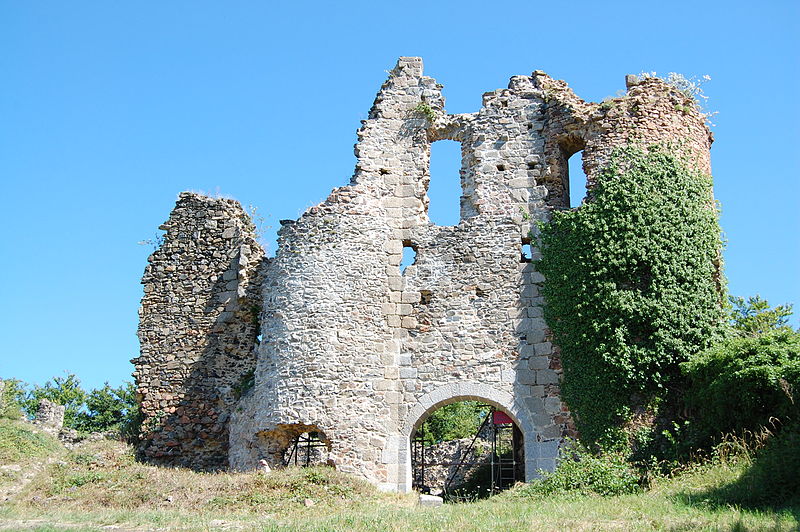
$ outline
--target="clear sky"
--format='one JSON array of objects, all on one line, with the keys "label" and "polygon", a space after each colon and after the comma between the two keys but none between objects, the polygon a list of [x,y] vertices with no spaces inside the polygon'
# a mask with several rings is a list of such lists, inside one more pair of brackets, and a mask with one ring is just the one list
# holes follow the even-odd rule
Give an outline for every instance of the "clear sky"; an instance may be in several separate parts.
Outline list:
[{"label": "clear sky", "polygon": [[[266,236],[272,253],[278,219],[293,218],[348,181],[353,170],[355,134],[387,72],[401,55],[423,56],[426,73],[443,84],[449,113],[477,111],[483,92],[506,87],[510,77],[540,69],[565,80],[586,100],[598,101],[624,89],[624,74],[646,71],[713,77],[704,87],[715,121],[712,155],[716,197],[722,202],[726,271],[732,294],[761,294],[773,303],[800,302],[799,68],[800,2],[792,1],[551,2],[531,1],[386,2],[150,1],[0,1],[0,176],[3,194],[0,272],[4,281],[0,310],[0,375],[37,383],[70,370],[89,388],[128,380],[138,348],[136,334],[141,275],[151,248],[136,243],[154,237],[183,189],[219,193],[258,207],[272,228]],[[457,219],[457,181],[456,152],[447,142],[433,145],[432,198],[434,219],[452,223]]]}]

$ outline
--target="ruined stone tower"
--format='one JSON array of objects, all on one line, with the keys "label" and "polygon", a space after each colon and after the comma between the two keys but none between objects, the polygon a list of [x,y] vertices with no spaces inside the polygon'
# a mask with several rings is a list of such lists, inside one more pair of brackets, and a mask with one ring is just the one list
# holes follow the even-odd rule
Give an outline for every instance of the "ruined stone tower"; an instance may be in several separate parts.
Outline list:
[{"label": "ruined stone tower", "polygon": [[[447,403],[468,399],[483,400],[508,414],[522,433],[526,477],[554,467],[559,445],[571,429],[570,413],[560,399],[560,359],[542,315],[541,274],[536,271],[536,222],[548,220],[550,211],[569,207],[568,157],[581,150],[589,191],[614,148],[633,142],[645,144],[672,142],[708,173],[711,135],[691,99],[660,80],[627,78],[628,94],[601,104],[583,102],[563,83],[540,72],[511,78],[508,88],[484,94],[482,109],[472,114],[446,115],[440,85],[422,73],[421,58],[401,58],[380,90],[359,134],[353,180],[295,221],[282,221],[276,257],[266,259],[255,241],[253,227],[237,202],[183,193],[168,221],[163,245],[150,257],[145,276],[139,335],[143,347],[134,372],[145,418],[141,454],[153,461],[204,468],[253,469],[261,459],[279,465],[290,442],[301,433],[319,433],[336,468],[360,475],[385,489],[410,490],[410,438],[430,412]],[[457,226],[434,226],[427,217],[430,143],[446,139],[461,143],[461,220]],[[400,272],[404,247],[415,250],[415,262]],[[530,255],[523,254],[523,246],[534,244]]]}]

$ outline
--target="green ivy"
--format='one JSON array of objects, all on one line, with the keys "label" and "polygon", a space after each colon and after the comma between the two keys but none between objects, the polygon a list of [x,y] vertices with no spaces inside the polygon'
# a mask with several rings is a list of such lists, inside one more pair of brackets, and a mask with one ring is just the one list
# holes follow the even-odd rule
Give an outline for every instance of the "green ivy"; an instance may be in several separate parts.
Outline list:
[{"label": "green ivy", "polygon": [[621,428],[636,408],[652,409],[681,375],[679,365],[695,353],[710,346],[723,327],[723,315],[720,273],[717,267],[721,244],[718,214],[711,197],[711,178],[693,169],[665,147],[629,146],[615,150],[608,165],[601,171],[589,200],[577,210],[555,212],[551,223],[541,226],[542,258],[537,267],[544,276],[545,317],[561,350],[564,375],[562,394],[574,415],[582,438],[588,443],[604,443],[619,439]]}]

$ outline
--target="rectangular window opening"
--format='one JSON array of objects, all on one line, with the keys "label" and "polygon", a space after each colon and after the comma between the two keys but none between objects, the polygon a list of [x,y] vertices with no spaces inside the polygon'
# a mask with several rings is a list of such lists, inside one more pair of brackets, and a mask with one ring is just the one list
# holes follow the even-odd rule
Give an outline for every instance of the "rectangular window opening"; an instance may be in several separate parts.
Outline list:
[{"label": "rectangular window opening", "polygon": [[569,199],[569,207],[579,207],[585,199],[587,195],[587,177],[583,168],[583,151],[581,150],[569,157],[568,162]]},{"label": "rectangular window opening", "polygon": [[400,270],[401,274],[404,274],[407,267],[415,264],[417,255],[417,246],[410,241],[406,240],[407,241],[403,241],[403,249],[401,261],[400,266]]},{"label": "rectangular window opening", "polygon": [[460,205],[462,193],[461,168],[462,155],[460,142],[444,140],[431,143],[430,176],[430,182],[427,193],[429,199],[428,216],[431,222],[440,226],[448,226],[457,225],[460,220]]},{"label": "rectangular window opening", "polygon": [[521,249],[520,263],[529,263],[533,261],[533,251],[531,242],[531,238],[522,238]]}]

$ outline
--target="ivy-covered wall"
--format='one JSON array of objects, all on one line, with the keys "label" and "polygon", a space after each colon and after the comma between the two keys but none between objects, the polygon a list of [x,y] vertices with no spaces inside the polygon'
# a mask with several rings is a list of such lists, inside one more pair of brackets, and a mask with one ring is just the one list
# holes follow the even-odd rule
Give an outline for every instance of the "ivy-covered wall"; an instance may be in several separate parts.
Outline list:
[{"label": "ivy-covered wall", "polygon": [[718,258],[720,250],[720,231],[715,207],[711,200],[711,178],[693,166],[691,161],[676,155],[667,145],[630,145],[614,150],[609,163],[597,175],[590,199],[576,210],[556,212],[550,224],[542,225],[542,259],[538,266],[544,277],[545,317],[560,347],[564,373],[562,396],[569,405],[584,441],[609,443],[621,437],[621,428],[636,413],[649,418],[657,414],[659,402],[666,400],[668,390],[680,376],[679,364],[709,345],[719,335],[723,321],[721,286],[718,282]]}]

